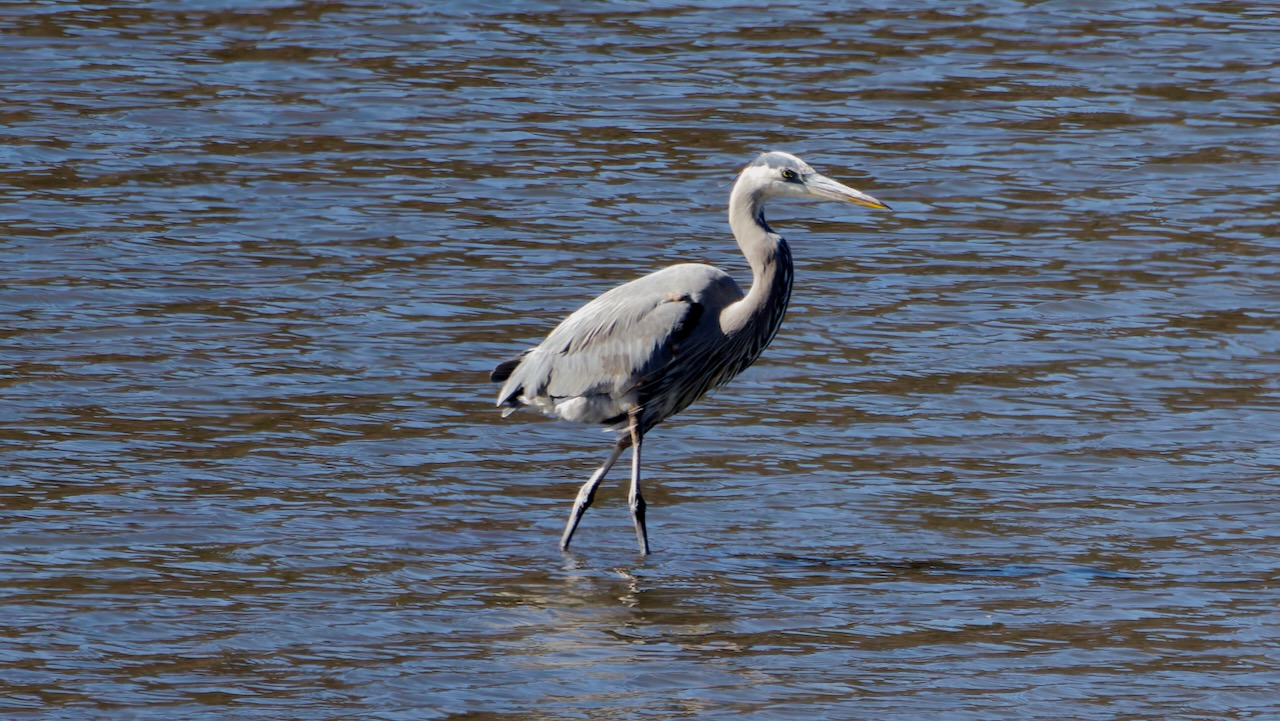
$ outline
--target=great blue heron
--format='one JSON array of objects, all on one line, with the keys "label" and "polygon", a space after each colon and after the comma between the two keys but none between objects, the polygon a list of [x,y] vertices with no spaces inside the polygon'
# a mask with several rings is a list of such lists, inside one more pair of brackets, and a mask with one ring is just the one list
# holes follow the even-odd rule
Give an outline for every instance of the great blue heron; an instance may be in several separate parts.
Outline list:
[{"label": "great blue heron", "polygon": [[746,294],[726,272],[710,265],[691,263],[671,266],[615,288],[590,301],[559,324],[541,344],[497,366],[490,380],[503,383],[497,402],[505,417],[525,405],[554,418],[608,426],[620,433],[607,459],[579,490],[560,543],[566,550],[601,481],[629,445],[633,449],[629,504],[642,555],[649,552],[640,477],[640,443],[650,429],[749,367],[774,337],[782,322],[792,290],[793,264],[789,245],[765,223],[764,203],[773,197],[826,198],[879,209],[888,207],[876,199],[822,175],[795,156],[781,152],[763,152],[740,173],[731,191],[728,211],[730,227],[752,270],[752,286]]}]

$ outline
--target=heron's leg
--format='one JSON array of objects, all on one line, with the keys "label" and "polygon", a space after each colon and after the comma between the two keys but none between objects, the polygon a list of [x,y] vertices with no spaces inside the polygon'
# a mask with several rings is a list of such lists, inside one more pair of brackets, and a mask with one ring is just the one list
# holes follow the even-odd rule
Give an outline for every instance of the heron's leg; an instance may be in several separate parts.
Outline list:
[{"label": "heron's leg", "polygon": [[622,438],[617,441],[609,456],[604,463],[579,490],[560,543],[562,550],[567,550],[573,535],[582,517],[592,503],[596,490],[607,473],[612,467],[628,445],[628,439]]},{"label": "heron's leg", "polygon": [[629,504],[636,531],[641,554],[648,555],[649,550],[645,520],[646,504],[641,494],[640,483],[641,449],[642,434],[639,428],[638,411],[633,409],[630,413],[630,422],[629,431],[632,449],[632,477],[629,496]]}]

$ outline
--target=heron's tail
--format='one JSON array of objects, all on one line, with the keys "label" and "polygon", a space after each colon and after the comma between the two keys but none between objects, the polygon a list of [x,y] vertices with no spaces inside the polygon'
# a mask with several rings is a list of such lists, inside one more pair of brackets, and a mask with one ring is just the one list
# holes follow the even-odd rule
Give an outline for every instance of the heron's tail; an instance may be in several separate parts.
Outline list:
[{"label": "heron's tail", "polygon": [[524,353],[522,355],[502,362],[491,372],[490,377],[491,382],[501,383],[507,381],[524,358]]},{"label": "heron's tail", "polygon": [[508,382],[530,351],[526,351],[517,357],[502,362],[490,373],[490,381],[505,384],[499,394],[497,405],[503,408],[502,414],[504,418],[524,405],[518,398],[523,391],[523,387],[519,383],[513,384]]}]

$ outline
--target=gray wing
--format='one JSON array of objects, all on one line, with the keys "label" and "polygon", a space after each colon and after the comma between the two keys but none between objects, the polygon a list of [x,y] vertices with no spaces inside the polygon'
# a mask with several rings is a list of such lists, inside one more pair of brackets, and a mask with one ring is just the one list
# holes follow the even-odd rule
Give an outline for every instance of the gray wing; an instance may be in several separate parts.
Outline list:
[{"label": "gray wing", "polygon": [[505,381],[497,399],[505,414],[527,404],[550,416],[586,423],[618,423],[625,417],[629,406],[649,404],[655,397],[668,395],[679,376],[698,371],[681,362],[692,355],[685,347],[696,342],[701,349],[713,344],[706,336],[717,334],[719,313],[724,306],[743,297],[740,289],[728,275],[713,267],[693,263],[671,267],[606,292],[565,319],[543,342],[519,358],[500,365],[493,375],[494,380]]}]

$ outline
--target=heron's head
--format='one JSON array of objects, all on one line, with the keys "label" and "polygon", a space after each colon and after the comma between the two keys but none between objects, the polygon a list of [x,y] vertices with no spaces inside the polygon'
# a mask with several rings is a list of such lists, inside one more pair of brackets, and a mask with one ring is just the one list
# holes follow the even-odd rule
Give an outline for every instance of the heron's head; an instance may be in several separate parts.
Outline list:
[{"label": "heron's head", "polygon": [[798,157],[784,152],[770,151],[761,154],[743,170],[737,181],[752,192],[759,193],[764,198],[773,197],[820,198],[841,201],[878,209],[888,209],[888,206],[869,195],[856,190],[820,174]]}]

